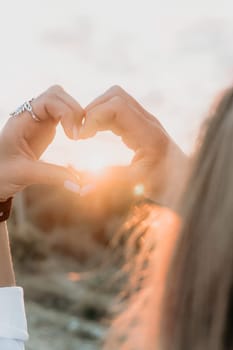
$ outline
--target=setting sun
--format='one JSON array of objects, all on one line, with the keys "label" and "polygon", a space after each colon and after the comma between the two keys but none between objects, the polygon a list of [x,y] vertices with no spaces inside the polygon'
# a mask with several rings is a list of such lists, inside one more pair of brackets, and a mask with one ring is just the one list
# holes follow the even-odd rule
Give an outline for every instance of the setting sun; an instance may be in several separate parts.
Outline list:
[{"label": "setting sun", "polygon": [[89,153],[85,155],[87,156],[83,158],[81,164],[82,162],[82,167],[83,169],[93,173],[99,174],[103,169],[111,165],[112,165],[111,152],[108,151],[104,153],[106,154],[99,153],[98,150],[101,151],[101,147],[95,147],[95,151],[96,149],[97,151],[95,154],[91,154]]},{"label": "setting sun", "polygon": [[70,164],[78,170],[82,170],[96,173],[98,174],[107,167],[118,165],[125,165],[129,164],[133,156],[133,152],[126,147],[122,142],[120,138],[109,132],[104,133],[100,133],[92,139],[85,140],[71,141],[65,138],[62,130],[59,127],[55,141],[44,155],[44,160],[55,162],[64,165]]}]

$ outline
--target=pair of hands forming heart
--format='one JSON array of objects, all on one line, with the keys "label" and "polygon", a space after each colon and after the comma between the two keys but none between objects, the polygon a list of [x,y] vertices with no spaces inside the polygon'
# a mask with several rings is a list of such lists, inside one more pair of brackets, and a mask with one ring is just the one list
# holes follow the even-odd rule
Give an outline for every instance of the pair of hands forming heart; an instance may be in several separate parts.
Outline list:
[{"label": "pair of hands forming heart", "polygon": [[54,138],[57,124],[61,123],[67,136],[72,139],[84,139],[94,136],[98,131],[109,130],[122,137],[123,142],[130,148],[135,151],[135,156],[129,168],[129,173],[135,183],[139,181],[144,183],[149,195],[165,203],[175,183],[175,179],[180,177],[187,163],[187,158],[169,136],[156,118],[149,113],[120,87],[113,87],[94,101],[84,109],[78,103],[59,86],[53,86],[32,102],[34,112],[42,122],[35,122],[27,111],[18,117],[11,117],[0,134],[0,201],[4,201],[27,186],[33,184],[57,184],[64,185],[72,183],[78,187],[78,179],[75,173],[67,168],[46,163],[39,161],[40,157]]}]

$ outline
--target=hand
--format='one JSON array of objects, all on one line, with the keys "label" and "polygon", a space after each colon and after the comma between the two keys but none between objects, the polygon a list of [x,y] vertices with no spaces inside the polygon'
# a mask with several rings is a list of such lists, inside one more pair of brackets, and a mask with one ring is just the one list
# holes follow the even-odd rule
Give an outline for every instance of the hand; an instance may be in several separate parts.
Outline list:
[{"label": "hand", "polygon": [[135,156],[130,167],[130,173],[131,179],[136,183],[143,183],[148,196],[164,204],[168,203],[177,190],[182,181],[188,163],[187,158],[167,133],[157,119],[143,108],[138,102],[125,92],[121,87],[113,87],[86,107],[85,123],[81,128],[79,134],[79,138],[85,139],[93,136],[99,131],[104,130],[109,130],[122,137],[123,142],[130,148],[135,151]]},{"label": "hand", "polygon": [[49,89],[32,102],[33,110],[36,115],[41,121],[39,122],[34,121],[29,112],[25,112],[16,117],[11,117],[8,121],[0,134],[0,199],[2,202],[27,186],[33,184],[59,184],[64,185],[64,183],[70,185],[73,181],[73,189],[77,183],[77,179],[76,175],[66,168],[41,162],[39,159],[48,146],[53,141],[56,131],[56,126],[60,121],[67,136],[72,139],[76,132],[77,128],[80,128],[84,112],[80,105],[59,86],[54,86]]}]

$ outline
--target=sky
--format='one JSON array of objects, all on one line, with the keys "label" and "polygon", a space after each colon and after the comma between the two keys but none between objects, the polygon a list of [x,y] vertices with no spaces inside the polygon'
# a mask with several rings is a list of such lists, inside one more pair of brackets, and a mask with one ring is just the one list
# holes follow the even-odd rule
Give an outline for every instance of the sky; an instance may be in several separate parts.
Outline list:
[{"label": "sky", "polygon": [[[232,83],[233,77],[233,6],[230,1],[201,0],[146,0],[142,1],[122,0],[115,1],[107,0],[36,0],[0,0],[0,41],[1,45],[0,84],[1,97],[0,110],[0,127],[6,121],[9,113],[25,100],[36,96],[53,84],[60,84],[84,107],[93,99],[114,84],[121,85],[159,119],[179,145],[188,153],[192,150],[201,124],[207,113],[212,100],[220,90]],[[61,164],[72,164],[79,168],[100,168],[105,165],[129,163],[132,155],[118,138],[109,133],[102,133],[92,140],[75,142],[66,140],[60,128],[54,144],[50,146],[43,159]]]}]

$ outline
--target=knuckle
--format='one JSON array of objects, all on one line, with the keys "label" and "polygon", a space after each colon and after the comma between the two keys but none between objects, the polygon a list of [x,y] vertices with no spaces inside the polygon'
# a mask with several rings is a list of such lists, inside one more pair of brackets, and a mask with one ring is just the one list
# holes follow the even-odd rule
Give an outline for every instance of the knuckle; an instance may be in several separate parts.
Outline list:
[{"label": "knuckle", "polygon": [[111,113],[110,114],[112,120],[116,119],[124,113],[126,108],[125,101],[122,97],[118,96],[114,96],[110,101],[110,109]]},{"label": "knuckle", "polygon": [[111,100],[111,104],[113,108],[118,110],[124,107],[125,103],[124,99],[122,97],[118,96],[114,96]]},{"label": "knuckle", "polygon": [[97,114],[96,111],[90,111],[87,116],[86,121],[86,123],[84,125],[89,131],[94,133],[96,132],[95,129],[97,129],[101,127],[102,121],[100,116],[98,112]]},{"label": "knuckle", "polygon": [[109,90],[109,92],[113,95],[118,95],[124,92],[124,91],[119,85],[116,85],[112,86]]},{"label": "knuckle", "polygon": [[62,87],[59,85],[54,85],[52,86],[48,89],[48,91],[49,93],[53,95],[56,95],[64,91]]},{"label": "knuckle", "polygon": [[96,115],[95,111],[90,111],[87,116],[87,122],[89,125],[89,126],[94,123],[98,124],[99,122],[99,118],[97,114]]},{"label": "knuckle", "polygon": [[84,124],[88,122],[93,119],[95,115],[95,111],[91,110],[87,112],[85,118],[85,123]]},{"label": "knuckle", "polygon": [[63,110],[59,109],[59,111],[57,111],[56,115],[56,119],[61,120],[65,117],[65,114]]}]

